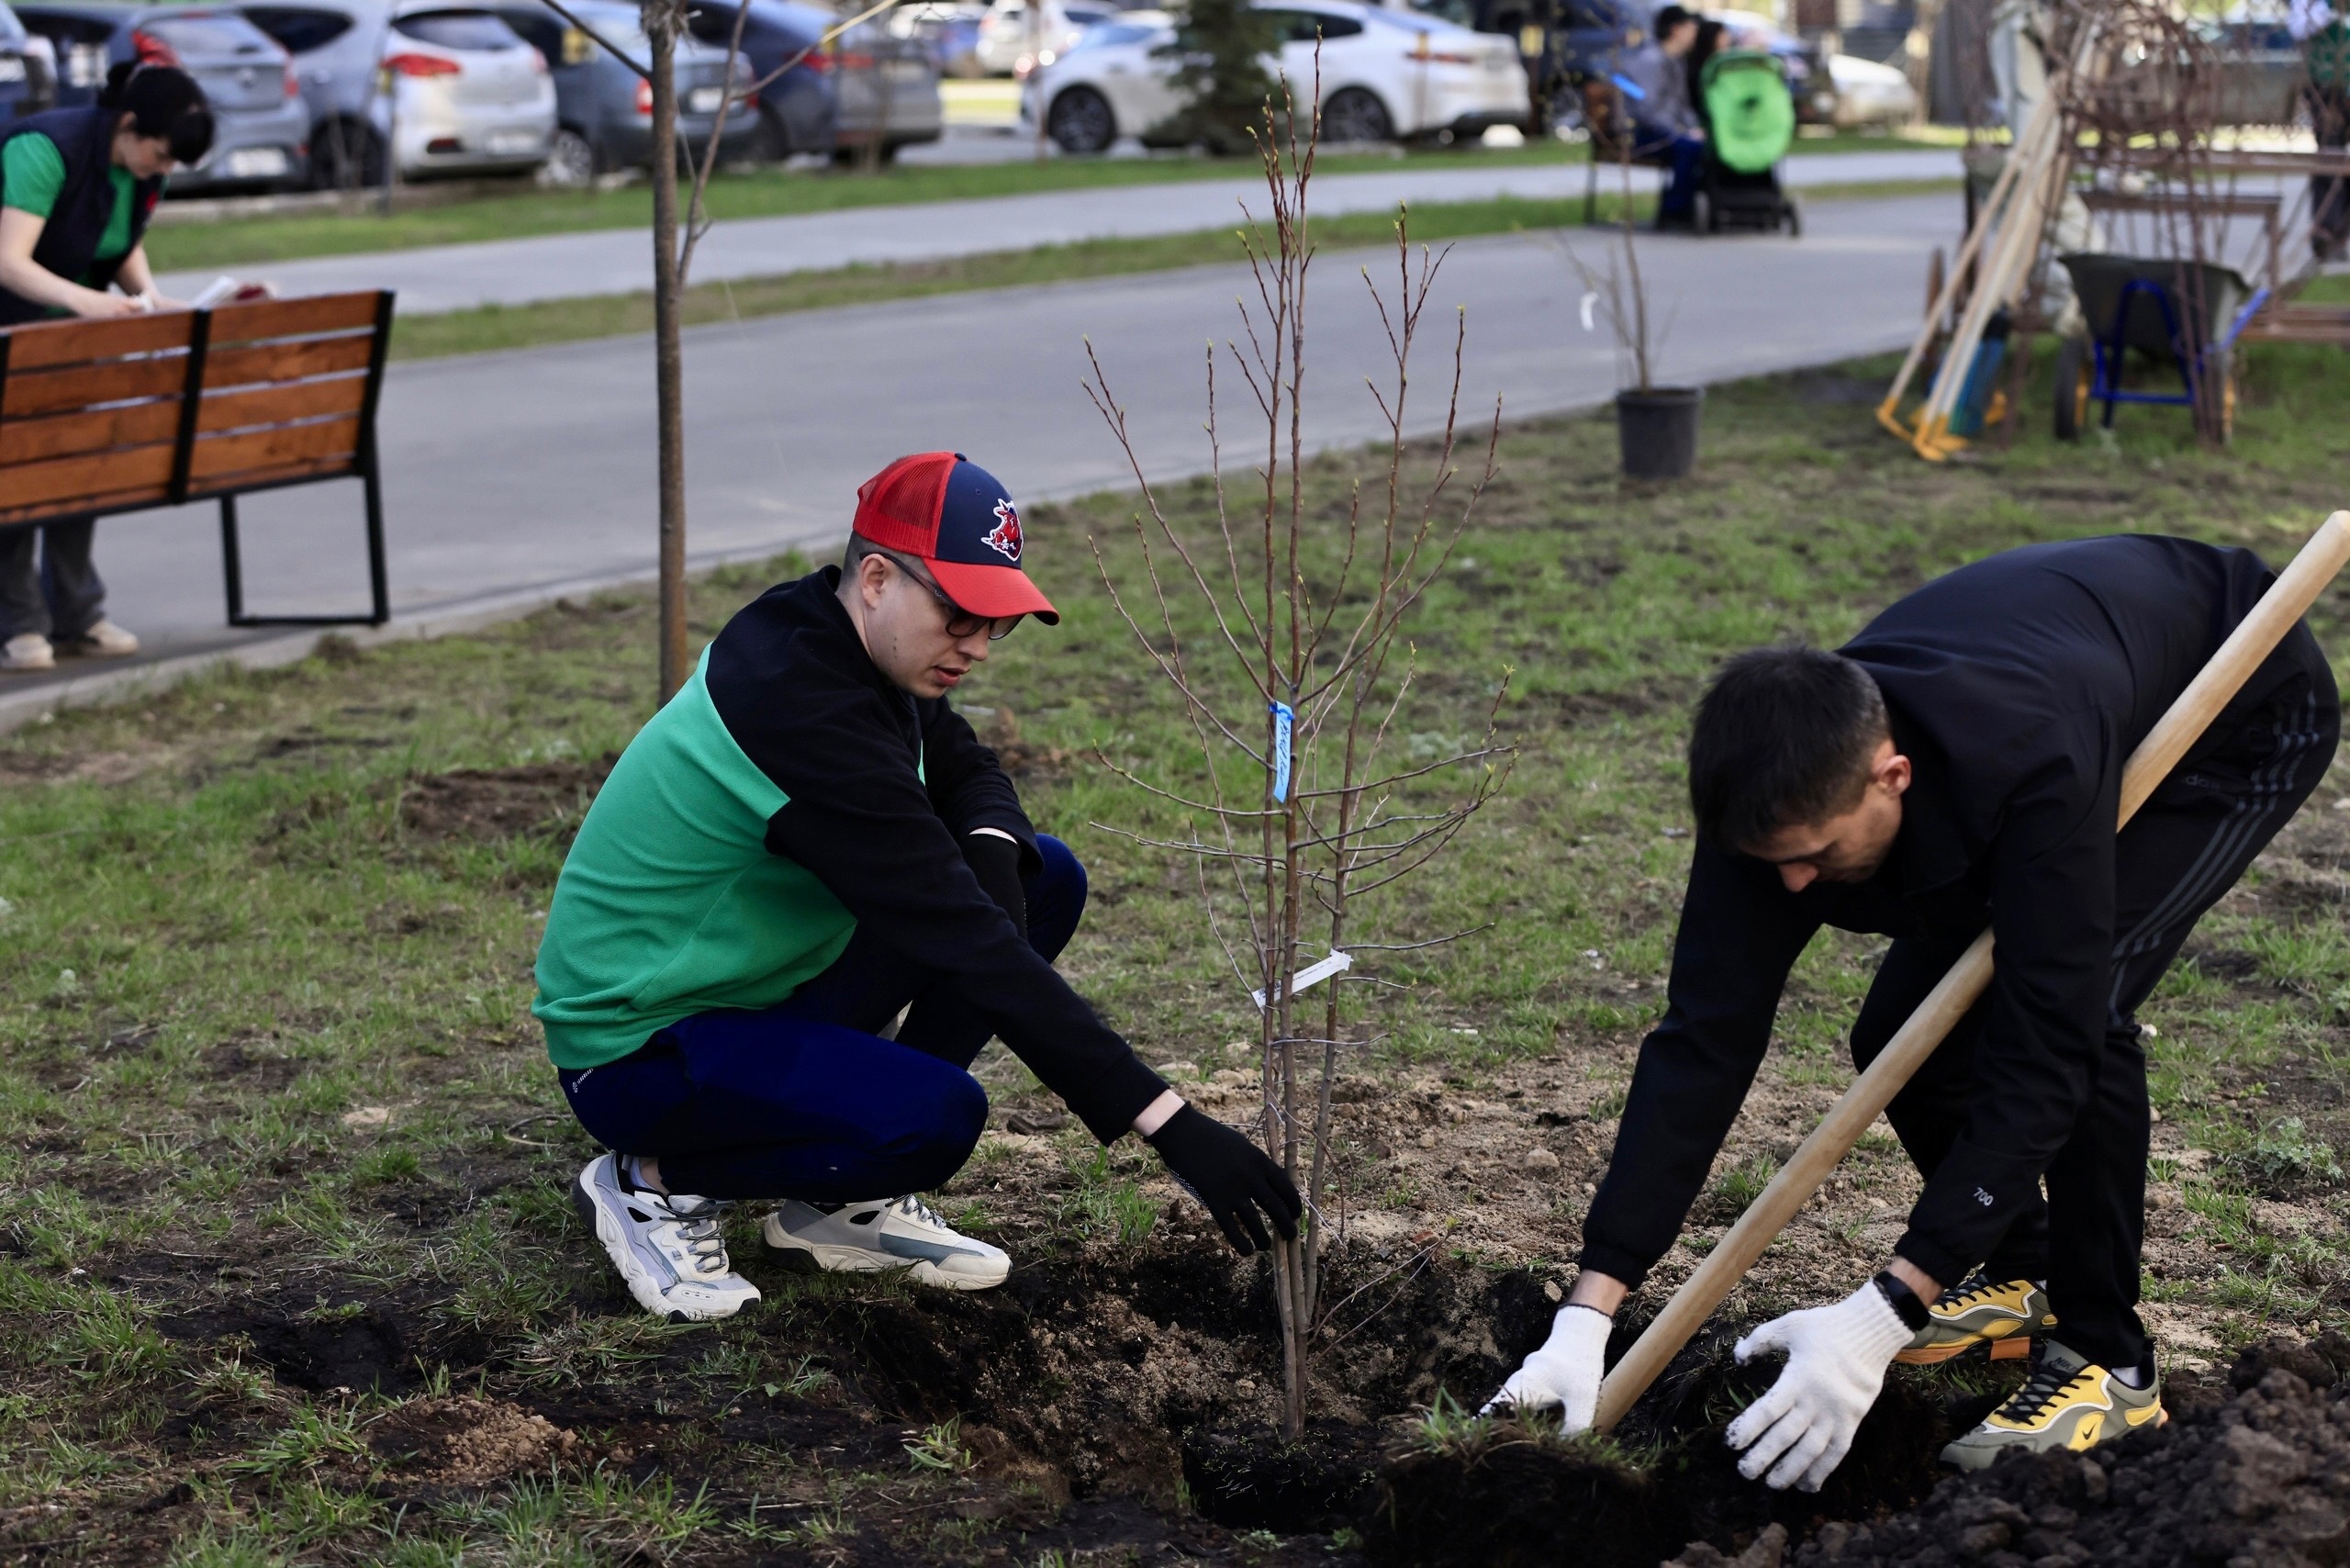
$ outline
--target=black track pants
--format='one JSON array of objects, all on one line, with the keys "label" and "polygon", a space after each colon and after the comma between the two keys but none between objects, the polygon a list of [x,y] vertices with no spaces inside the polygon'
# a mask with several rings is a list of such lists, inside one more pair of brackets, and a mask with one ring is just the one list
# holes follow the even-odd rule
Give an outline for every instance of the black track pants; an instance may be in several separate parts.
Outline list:
[{"label": "black track pants", "polygon": [[[2045,1201],[2018,1217],[1985,1265],[1993,1279],[2045,1278],[2064,1344],[2104,1366],[2141,1365],[2152,1350],[2136,1312],[2150,1121],[2144,1056],[2134,1014],[2169,966],[2198,920],[2228,890],[2324,776],[2338,740],[2340,715],[2332,680],[2320,674],[2290,701],[2252,718],[2213,754],[2194,758],[2132,819],[2116,846],[2115,949],[2107,1030],[2073,1134],[2045,1172]],[[2001,1084],[1977,1081],[1974,1054],[1985,1010],[1979,1006],[1965,1016],[1887,1109],[1888,1117],[1919,1172],[1930,1175],[1962,1130],[1975,1095],[1998,1095]],[[1886,954],[1853,1026],[1855,1065],[1865,1068],[1972,941],[1970,933],[1943,939],[1899,939]]]}]

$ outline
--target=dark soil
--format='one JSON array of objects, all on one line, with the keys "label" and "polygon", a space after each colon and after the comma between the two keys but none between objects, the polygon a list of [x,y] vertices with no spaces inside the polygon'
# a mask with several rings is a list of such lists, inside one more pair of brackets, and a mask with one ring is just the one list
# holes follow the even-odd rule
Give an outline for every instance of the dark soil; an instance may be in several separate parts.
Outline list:
[{"label": "dark soil", "polygon": [[[1506,1427],[1481,1446],[1404,1453],[1391,1462],[1371,1545],[1374,1562],[1396,1564],[1478,1564],[1482,1568],[1561,1563],[1647,1568],[1695,1540],[1742,1543],[1775,1523],[1799,1537],[1823,1522],[1909,1506],[1931,1491],[1940,1447],[1978,1420],[1998,1396],[1946,1394],[1929,1378],[1897,1372],[1858,1431],[1852,1453],[1819,1494],[1777,1493],[1740,1475],[1721,1433],[1729,1417],[1767,1388],[1778,1363],[1740,1369],[1729,1355],[1734,1331],[1704,1336],[1678,1356],[1609,1445],[1564,1441],[1542,1432]],[[1619,1350],[1641,1325],[1619,1327]]]},{"label": "dark soil", "polygon": [[553,761],[491,769],[461,769],[412,778],[399,798],[401,820],[415,835],[429,840],[494,840],[554,829],[566,840],[618,757],[614,753],[592,761]]},{"label": "dark soil", "polygon": [[[2333,1568],[2350,1561],[2350,1389],[2341,1380],[2350,1362],[2350,1339],[2328,1333],[2313,1346],[2278,1339],[2239,1357],[2226,1390],[2174,1378],[2165,1389],[2169,1425],[2091,1451],[2009,1458],[1983,1473],[1946,1479],[1917,1510],[1868,1522],[1824,1524],[1796,1546],[1790,1560],[1799,1568],[1894,1562],[1911,1568],[2161,1568],[2207,1564],[2240,1568]],[[1755,1541],[1745,1558],[1729,1559],[1713,1546],[1693,1546],[1673,1561],[1682,1568],[1717,1568],[1729,1561],[1747,1568],[1779,1568],[1777,1542]]]}]

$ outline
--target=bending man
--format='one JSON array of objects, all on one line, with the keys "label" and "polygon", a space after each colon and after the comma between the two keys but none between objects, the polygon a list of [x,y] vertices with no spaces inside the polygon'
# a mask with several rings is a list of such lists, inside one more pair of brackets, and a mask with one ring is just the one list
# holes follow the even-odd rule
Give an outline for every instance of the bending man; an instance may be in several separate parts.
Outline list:
[{"label": "bending man", "polygon": [[1975,1469],[2008,1449],[2084,1448],[2163,1420],[2152,1345],[2136,1312],[2150,1112],[2136,1012],[2189,934],[2323,777],[2339,736],[2333,678],[2307,626],[2296,626],[2122,833],[2115,831],[2124,761],[2272,580],[2255,555],[2176,539],[2130,535],[2020,548],[1953,572],[1893,605],[1837,654],[1790,647],[1750,651],[1723,666],[1698,708],[1688,755],[1698,835],[1662,1021],[1642,1046],[1609,1170],[1585,1220],[1580,1277],[1547,1342],[1507,1383],[1495,1402],[1564,1406],[1570,1426],[1590,1424],[1611,1314],[1673,1242],[1760,1065],[1789,968],[1821,925],[1894,936],[1852,1029],[1853,1059],[1864,1068],[1986,924],[1998,941],[1991,986],[1888,1108],[1889,1119],[1926,1183],[1886,1269],[1843,1301],[1775,1318],[1740,1341],[1738,1355],[1785,1350],[1786,1370],[1729,1429],[1746,1474],[1815,1490],[1841,1461],[1890,1362],[2038,1349],[2024,1387],[1942,1457]]},{"label": "bending man", "polygon": [[588,812],[558,880],[537,966],[540,1017],[564,1093],[583,1126],[610,1150],[579,1172],[574,1199],[641,1305],[673,1319],[724,1318],[758,1295],[732,1268],[715,1217],[723,1200],[782,1199],[763,1223],[765,1244],[801,1270],[906,1270],[917,1282],[977,1290],[1006,1278],[1006,1254],[953,1229],[912,1194],[945,1184],[979,1139],[988,1100],[966,1068],[996,1035],[1107,1144],[1131,1129],[1146,1137],[1242,1254],[1292,1234],[1302,1202],[1281,1170],[1249,1139],[1184,1103],[1058,976],[1050,963],[1076,928],[1085,899],[1084,871],[1066,846],[1035,832],[997,761],[945,699],[1025,615],[1056,624],[1054,609],[1024,574],[1019,515],[995,479],[955,453],[901,458],[862,487],[845,564],[772,588],[725,625],[686,685],[632,741]]}]

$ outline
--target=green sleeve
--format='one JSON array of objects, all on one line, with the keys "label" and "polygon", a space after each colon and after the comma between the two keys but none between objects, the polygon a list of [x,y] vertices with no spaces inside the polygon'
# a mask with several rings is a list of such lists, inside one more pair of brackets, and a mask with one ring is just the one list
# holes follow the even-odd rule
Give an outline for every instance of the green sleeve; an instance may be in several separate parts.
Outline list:
[{"label": "green sleeve", "polygon": [[0,203],[46,219],[50,214],[64,182],[65,165],[56,143],[43,132],[28,131],[10,138],[0,151]]}]

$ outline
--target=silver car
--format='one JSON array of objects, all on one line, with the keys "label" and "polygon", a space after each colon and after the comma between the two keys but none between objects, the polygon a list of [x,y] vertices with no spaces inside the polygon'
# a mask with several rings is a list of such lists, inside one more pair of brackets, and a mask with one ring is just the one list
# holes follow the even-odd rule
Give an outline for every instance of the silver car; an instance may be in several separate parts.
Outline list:
[{"label": "silver car", "polygon": [[385,178],[381,67],[391,21],[390,0],[291,0],[287,3],[245,6],[244,16],[290,52],[309,122],[311,184],[325,190],[379,186]]},{"label": "silver car", "polygon": [[381,129],[403,177],[532,172],[546,162],[556,124],[556,91],[547,61],[498,17],[487,11],[427,4],[404,5],[394,11],[382,62],[389,91],[380,96]]}]

